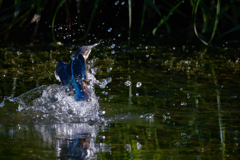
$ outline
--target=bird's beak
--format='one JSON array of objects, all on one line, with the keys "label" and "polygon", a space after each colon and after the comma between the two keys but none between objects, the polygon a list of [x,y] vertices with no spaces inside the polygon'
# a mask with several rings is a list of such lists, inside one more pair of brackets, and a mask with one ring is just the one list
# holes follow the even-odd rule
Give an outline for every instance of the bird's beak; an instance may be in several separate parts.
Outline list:
[{"label": "bird's beak", "polygon": [[90,53],[92,49],[93,48],[97,46],[98,45],[100,44],[98,43],[94,44],[89,46],[88,45],[86,50],[83,54],[84,59],[86,60],[90,54]]}]

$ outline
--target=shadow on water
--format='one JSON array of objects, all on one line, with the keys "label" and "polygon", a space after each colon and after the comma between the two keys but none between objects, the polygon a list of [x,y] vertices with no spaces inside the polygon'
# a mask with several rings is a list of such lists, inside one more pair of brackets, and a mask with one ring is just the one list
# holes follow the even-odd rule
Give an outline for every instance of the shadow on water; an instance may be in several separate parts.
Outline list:
[{"label": "shadow on water", "polygon": [[239,78],[240,66],[238,49],[225,48],[205,49],[200,49],[194,46],[170,47],[139,46],[130,48],[109,45],[92,52],[88,61],[90,67],[89,76],[91,80],[88,85],[93,92],[91,100],[87,102],[75,102],[74,93],[68,92],[54,78],[54,69],[57,61],[61,59],[67,62],[73,50],[64,50],[36,53],[29,51],[21,51],[2,50],[4,57],[2,61],[1,78],[1,102],[0,115],[1,119],[0,134],[0,157],[4,159],[10,158],[31,159],[145,159],[232,159],[239,158],[239,131],[240,127],[239,122]]}]

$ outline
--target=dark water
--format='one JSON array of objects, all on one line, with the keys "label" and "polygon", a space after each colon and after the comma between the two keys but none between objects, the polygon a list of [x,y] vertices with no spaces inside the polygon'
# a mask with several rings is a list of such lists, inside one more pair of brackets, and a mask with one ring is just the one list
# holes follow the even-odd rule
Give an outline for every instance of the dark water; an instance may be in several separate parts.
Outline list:
[{"label": "dark water", "polygon": [[[72,109],[70,104],[64,104],[65,100],[57,102],[50,97],[44,105],[32,101],[44,95],[41,87],[57,87],[52,84],[61,84],[54,78],[54,70],[58,60],[69,62],[70,55],[74,53],[74,49],[59,48],[58,50],[52,50],[36,51],[32,48],[21,50],[10,48],[1,49],[1,61],[0,78],[1,82],[0,97],[1,101],[0,114],[0,159],[140,159],[239,159],[240,127],[239,119],[240,111],[239,99],[240,95],[240,73],[239,48],[198,48],[194,46],[171,47],[163,46],[144,46],[130,47],[103,45],[92,51],[88,61],[91,68],[90,72],[101,84],[93,84],[93,89],[95,93],[95,104],[74,104]],[[84,107],[92,105],[98,110],[96,115],[93,110],[88,110],[96,119],[89,119],[85,121],[81,119],[71,118],[75,109]],[[23,105],[17,98],[21,97],[27,95]],[[73,116],[90,116],[88,115],[81,115],[82,109]],[[62,110],[66,106],[72,110]],[[106,86],[100,86],[107,80]],[[46,107],[55,105],[54,109]]]}]

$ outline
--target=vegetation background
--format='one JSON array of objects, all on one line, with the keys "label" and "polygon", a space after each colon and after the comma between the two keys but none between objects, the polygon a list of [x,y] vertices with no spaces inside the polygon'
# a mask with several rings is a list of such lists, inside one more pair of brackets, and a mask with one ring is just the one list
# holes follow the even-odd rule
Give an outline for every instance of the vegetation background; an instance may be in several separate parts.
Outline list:
[{"label": "vegetation background", "polygon": [[29,44],[48,44],[53,41],[57,46],[57,42],[68,43],[73,43],[81,41],[92,40],[98,41],[102,39],[106,40],[115,38],[119,43],[123,42],[132,43],[138,43],[144,35],[146,43],[155,44],[163,44],[172,43],[174,44],[191,43],[196,40],[208,45],[226,42],[235,44],[239,44],[240,23],[240,0],[230,0],[226,1],[220,0],[185,0],[181,1],[177,0],[117,0],[54,0],[50,1],[46,0],[0,0],[0,42],[3,44],[15,42]]}]

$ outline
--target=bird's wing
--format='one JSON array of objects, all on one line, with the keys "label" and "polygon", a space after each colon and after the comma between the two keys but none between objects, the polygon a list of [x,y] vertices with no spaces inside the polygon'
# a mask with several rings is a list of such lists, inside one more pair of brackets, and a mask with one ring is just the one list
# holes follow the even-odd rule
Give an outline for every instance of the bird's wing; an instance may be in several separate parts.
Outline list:
[{"label": "bird's wing", "polygon": [[61,61],[59,61],[56,68],[56,72],[57,74],[60,78],[62,85],[68,85],[70,83],[71,77],[71,68],[69,64],[66,64]]},{"label": "bird's wing", "polygon": [[74,64],[73,65],[71,69],[73,70],[72,72],[74,77],[79,84],[81,84],[82,80],[86,81],[87,79],[87,74],[86,63],[83,56],[81,54],[80,56],[79,54],[78,59],[76,59],[72,62],[70,62]]}]

